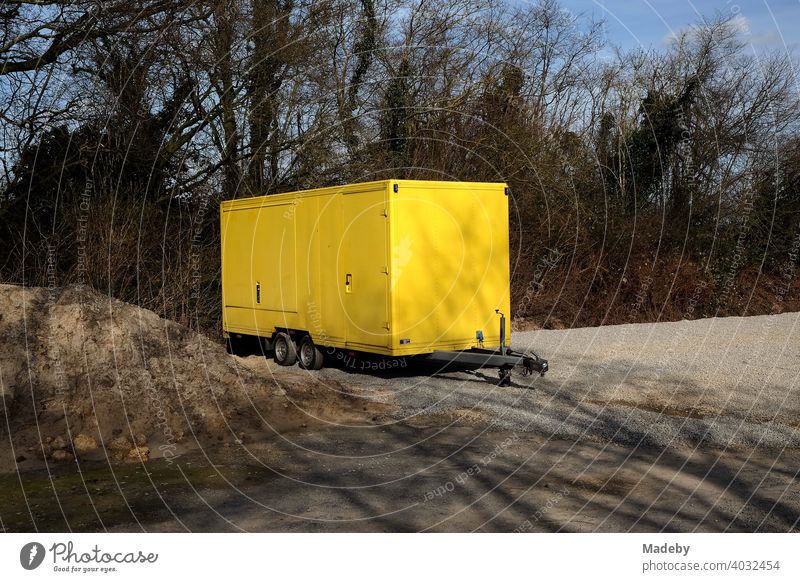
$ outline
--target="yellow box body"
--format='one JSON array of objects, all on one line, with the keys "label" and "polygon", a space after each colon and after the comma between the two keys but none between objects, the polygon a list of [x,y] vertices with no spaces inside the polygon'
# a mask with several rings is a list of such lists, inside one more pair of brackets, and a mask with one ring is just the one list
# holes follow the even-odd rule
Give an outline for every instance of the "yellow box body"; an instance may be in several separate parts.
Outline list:
[{"label": "yellow box body", "polygon": [[499,346],[499,317],[494,310],[510,314],[508,202],[505,184],[406,180],[387,180],[227,201],[221,204],[223,332],[269,337],[278,329],[308,332],[316,344],[395,356],[430,353],[435,350],[458,350],[478,346],[477,331],[483,332],[485,347]]}]

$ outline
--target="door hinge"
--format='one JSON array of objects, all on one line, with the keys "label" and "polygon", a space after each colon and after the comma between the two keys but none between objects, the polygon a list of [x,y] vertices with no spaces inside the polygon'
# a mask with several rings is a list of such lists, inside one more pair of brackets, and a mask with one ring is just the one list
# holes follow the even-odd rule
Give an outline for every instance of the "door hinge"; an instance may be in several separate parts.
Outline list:
[{"label": "door hinge", "polygon": [[384,321],[383,324],[383,328],[387,330],[390,330],[390,326],[388,321]]},{"label": "door hinge", "polygon": [[381,270],[381,273],[388,275],[389,274],[389,270],[388,267],[384,266]]}]

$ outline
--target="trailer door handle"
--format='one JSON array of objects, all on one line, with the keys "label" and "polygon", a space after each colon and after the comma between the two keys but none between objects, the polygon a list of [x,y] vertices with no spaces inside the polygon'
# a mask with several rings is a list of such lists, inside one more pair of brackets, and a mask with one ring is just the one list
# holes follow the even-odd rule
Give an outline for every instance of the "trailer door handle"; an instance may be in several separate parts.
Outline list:
[{"label": "trailer door handle", "polygon": [[351,293],[352,291],[352,274],[346,274],[345,283],[345,289],[346,293]]}]

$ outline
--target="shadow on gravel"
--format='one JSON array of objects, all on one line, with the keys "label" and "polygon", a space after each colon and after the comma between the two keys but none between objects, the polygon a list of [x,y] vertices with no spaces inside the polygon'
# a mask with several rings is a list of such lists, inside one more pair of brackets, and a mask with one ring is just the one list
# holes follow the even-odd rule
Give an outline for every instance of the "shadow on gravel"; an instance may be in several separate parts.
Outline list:
[{"label": "shadow on gravel", "polygon": [[[473,376],[475,380],[484,383],[497,384],[499,380],[497,369],[491,368],[484,368],[475,370],[456,365],[426,361],[425,359],[412,356],[404,357],[384,357],[376,355],[361,353],[350,353],[338,351],[332,354],[325,354],[325,366],[345,372],[357,375],[390,380],[400,378],[436,378],[449,379],[447,375],[460,372]],[[512,381],[512,386],[524,388],[523,384]],[[515,375],[522,376],[517,370]]]},{"label": "shadow on gravel", "polygon": [[261,466],[235,448],[223,448],[179,459],[172,467],[160,461],[111,469],[98,463],[82,466],[82,478],[74,467],[59,467],[52,480],[44,472],[0,477],[0,517],[5,531],[185,531],[476,531],[746,531],[791,531],[797,527],[800,504],[794,471],[800,458],[797,451],[748,457],[748,451],[726,452],[639,448],[545,439],[513,433],[487,433],[459,428],[441,432],[396,425],[381,428],[337,429],[297,435],[290,441],[251,445],[251,454],[264,460]]},{"label": "shadow on gravel", "polygon": [[[420,378],[423,388],[450,406],[481,410],[494,421],[515,414],[509,428],[450,424],[418,427],[401,422],[359,428],[338,426],[318,431],[307,430],[244,445],[219,445],[178,458],[172,465],[162,461],[112,467],[101,463],[54,465],[52,470],[0,475],[0,526],[3,531],[394,531],[582,532],[797,531],[800,514],[800,449],[785,447],[795,428],[769,421],[777,415],[788,420],[798,404],[780,408],[785,389],[767,384],[759,388],[771,396],[758,401],[758,410],[750,410],[754,395],[736,393],[736,379],[715,394],[684,377],[624,361],[559,363],[569,373],[507,388],[488,385],[487,370],[460,375],[452,390],[446,390],[449,371],[417,361],[391,367],[355,366],[343,360],[329,363],[349,373],[385,379]],[[405,386],[403,398],[418,396]],[[657,377],[657,388],[645,384]],[[587,374],[597,364],[596,376]]]}]

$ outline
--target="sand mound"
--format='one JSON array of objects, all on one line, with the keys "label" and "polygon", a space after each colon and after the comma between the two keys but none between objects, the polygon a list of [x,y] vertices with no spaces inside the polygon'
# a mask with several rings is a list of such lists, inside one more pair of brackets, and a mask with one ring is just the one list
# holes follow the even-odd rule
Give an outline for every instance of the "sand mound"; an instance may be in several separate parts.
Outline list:
[{"label": "sand mound", "polygon": [[344,386],[319,382],[318,376],[297,369],[279,368],[262,357],[239,358],[228,355],[222,346],[201,335],[148,311],[101,295],[87,288],[72,287],[54,290],[0,285],[0,392],[2,402],[0,463],[15,465],[21,457],[70,460],[72,456],[100,455],[127,461],[176,454],[183,448],[225,441],[247,442],[321,422],[339,422],[371,413],[374,406],[351,395]]}]

